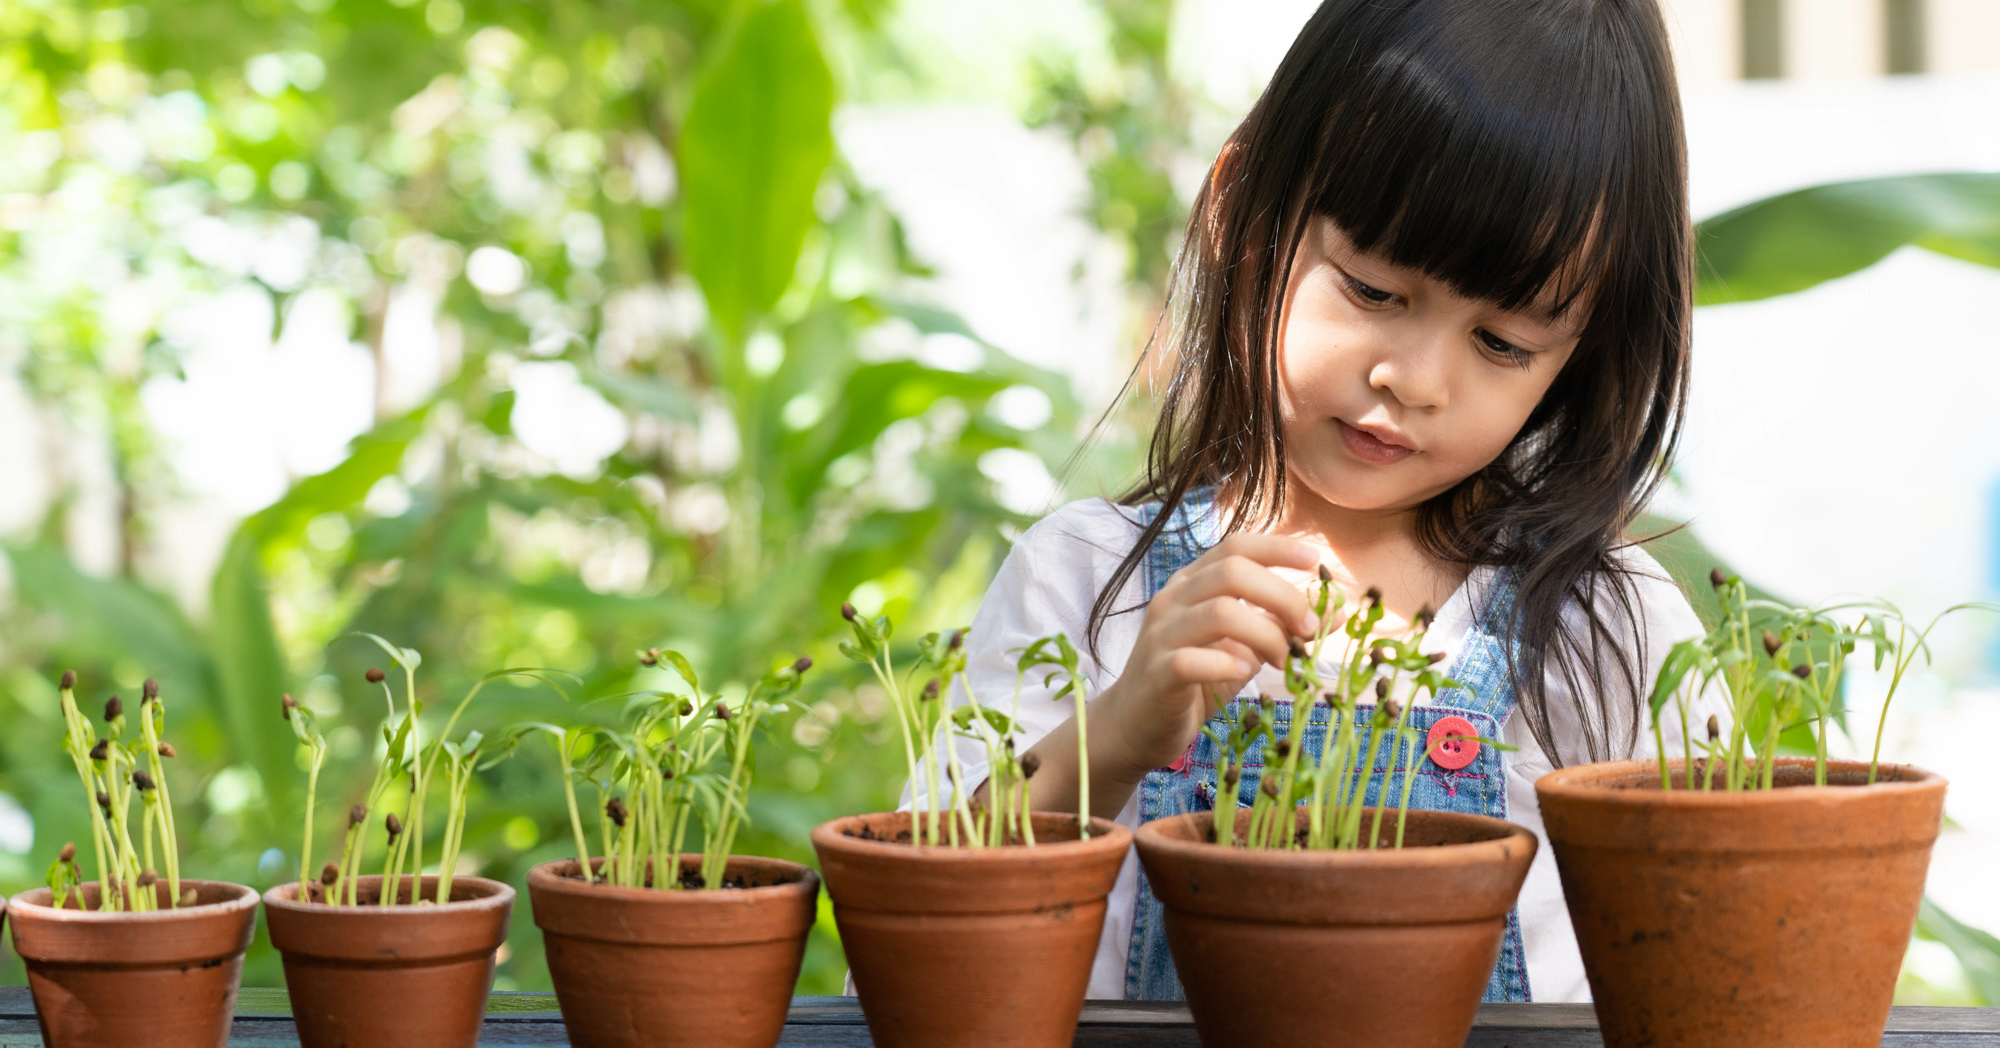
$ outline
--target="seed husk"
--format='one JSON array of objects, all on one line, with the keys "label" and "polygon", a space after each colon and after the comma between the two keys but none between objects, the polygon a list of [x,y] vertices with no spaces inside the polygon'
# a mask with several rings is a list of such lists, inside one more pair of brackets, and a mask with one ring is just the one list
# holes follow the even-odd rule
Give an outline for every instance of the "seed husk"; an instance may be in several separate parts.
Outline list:
[{"label": "seed husk", "polygon": [[1261,723],[1261,713],[1257,707],[1246,708],[1241,717],[1241,723],[1246,730],[1255,730]]},{"label": "seed husk", "polygon": [[1260,788],[1266,795],[1274,799],[1278,798],[1280,794],[1279,788],[1274,778],[1267,777],[1262,782]]},{"label": "seed husk", "polygon": [[1281,759],[1288,757],[1291,751],[1291,743],[1288,737],[1278,739],[1274,747],[1275,755]]},{"label": "seed husk", "polygon": [[59,854],[59,861],[66,864],[74,861],[76,853],[76,847],[74,842],[66,842]]},{"label": "seed husk", "polygon": [[1390,687],[1389,682],[1387,678],[1377,678],[1374,689],[1378,700],[1385,700],[1389,697]]},{"label": "seed husk", "polygon": [[850,602],[843,602],[840,607],[841,616],[847,621],[854,622],[857,616],[857,611]]},{"label": "seed husk", "polygon": [[285,721],[290,721],[292,710],[299,704],[288,693],[281,695],[281,715]]},{"label": "seed husk", "polygon": [[1400,719],[1402,712],[1401,704],[1393,698],[1385,698],[1382,707],[1383,712],[1389,720],[1394,721]]},{"label": "seed husk", "polygon": [[1711,714],[1707,721],[1707,729],[1708,739],[1712,742],[1719,740],[1721,734],[1718,716]]},{"label": "seed husk", "polygon": [[143,792],[153,790],[156,785],[148,772],[139,768],[132,773],[131,780],[134,786]]},{"label": "seed husk", "polygon": [[1801,680],[1809,679],[1812,673],[1811,665],[1802,664],[1792,667],[1791,674]]},{"label": "seed husk", "polygon": [[105,812],[109,813],[110,803],[110,797],[105,791],[101,790],[96,792],[96,800],[99,805]]},{"label": "seed husk", "polygon": [[713,710],[713,716],[717,719],[726,722],[731,719],[731,715],[727,707],[720,702],[717,702]]},{"label": "seed husk", "polygon": [[142,702],[156,700],[159,695],[159,686],[155,678],[146,678],[142,686]]},{"label": "seed husk", "polygon": [[1288,638],[1288,652],[1292,658],[1302,660],[1307,657],[1307,652],[1303,644],[1298,637]]},{"label": "seed husk", "polygon": [[392,841],[401,835],[403,828],[402,822],[395,813],[391,812],[385,816],[385,825],[389,836]]},{"label": "seed husk", "polygon": [[104,709],[104,719],[108,724],[124,714],[122,701],[118,696],[114,695],[107,699]]},{"label": "seed husk", "polygon": [[1240,769],[1232,763],[1226,770],[1222,778],[1223,784],[1230,787],[1234,787],[1240,780]]},{"label": "seed husk", "polygon": [[928,680],[919,697],[924,700],[934,700],[938,697],[940,683],[939,679],[934,677]]},{"label": "seed husk", "polygon": [[61,678],[59,686],[61,690],[74,690],[77,682],[77,673],[72,669],[64,672]]},{"label": "seed husk", "polygon": [[370,683],[378,684],[384,681],[386,676],[383,670],[379,668],[371,667],[364,674],[364,678]]},{"label": "seed husk", "polygon": [[1767,655],[1775,657],[1781,645],[1777,636],[1769,630],[1764,630],[1761,639]]},{"label": "seed husk", "polygon": [[163,740],[159,744],[157,750],[158,754],[164,758],[173,758],[177,756],[177,751],[170,743]]},{"label": "seed husk", "polygon": [[323,885],[331,886],[340,876],[339,868],[335,862],[326,862],[320,872],[319,879]]},{"label": "seed husk", "polygon": [[1022,755],[1019,760],[1023,780],[1032,778],[1041,766],[1041,760],[1038,754],[1030,752]]},{"label": "seed husk", "polygon": [[109,739],[99,739],[89,752],[89,757],[94,761],[102,761],[108,758]]},{"label": "seed husk", "polygon": [[803,656],[796,660],[792,667],[794,673],[802,674],[808,670],[814,665],[813,660],[809,657]]},{"label": "seed husk", "polygon": [[179,905],[184,908],[194,906],[199,898],[196,891],[193,887],[183,888],[179,901]]},{"label": "seed husk", "polygon": [[1318,577],[1322,583],[1330,583],[1332,580],[1332,575],[1328,567],[1323,563],[1318,566]]},{"label": "seed husk", "polygon": [[1720,566],[1712,568],[1709,579],[1713,587],[1720,589],[1728,584],[1729,578]]},{"label": "seed husk", "polygon": [[365,805],[356,802],[350,809],[349,815],[351,825],[358,825],[364,823],[367,815],[367,809]]},{"label": "seed husk", "polygon": [[616,827],[621,829],[625,826],[628,816],[627,810],[621,799],[614,797],[606,803],[606,813]]},{"label": "seed husk", "polygon": [[137,878],[137,885],[142,888],[151,888],[159,879],[158,874],[149,868],[141,872]]},{"label": "seed husk", "polygon": [[1382,601],[1382,593],[1379,587],[1371,587],[1364,593],[1364,598],[1367,603],[1371,605],[1380,605]]},{"label": "seed husk", "polygon": [[1445,652],[1439,651],[1430,654],[1427,658],[1430,664],[1436,664],[1442,661],[1447,657]]}]

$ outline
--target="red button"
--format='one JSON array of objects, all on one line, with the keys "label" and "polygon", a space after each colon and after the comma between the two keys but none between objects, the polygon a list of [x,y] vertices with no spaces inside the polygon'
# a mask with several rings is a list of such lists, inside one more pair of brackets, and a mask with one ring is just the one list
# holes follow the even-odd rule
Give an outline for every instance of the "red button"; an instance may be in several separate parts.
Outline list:
[{"label": "red button", "polygon": [[1470,721],[1458,716],[1445,716],[1436,721],[1429,730],[1426,747],[1432,760],[1446,770],[1459,770],[1473,763],[1478,757],[1481,747],[1476,737],[1478,733]]}]

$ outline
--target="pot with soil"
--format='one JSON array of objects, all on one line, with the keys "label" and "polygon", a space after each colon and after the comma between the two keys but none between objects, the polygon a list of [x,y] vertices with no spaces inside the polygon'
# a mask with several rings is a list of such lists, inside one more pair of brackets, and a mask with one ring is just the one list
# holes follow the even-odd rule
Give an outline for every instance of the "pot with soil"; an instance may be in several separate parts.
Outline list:
[{"label": "pot with soil", "polygon": [[[1872,785],[1867,762],[1829,761],[1825,786],[1816,786],[1813,758],[1778,758],[1772,789],[1725,791],[1661,790],[1656,761],[1617,762],[1564,769],[1543,777],[1536,787],[1608,1048],[1739,1045],[1808,1048],[1879,1046],[1924,889],[1931,851],[1940,829],[1947,781],[1909,765],[1881,765]],[[1686,762],[1674,761],[1669,772],[1683,776]]]},{"label": "pot with soil", "polygon": [[836,819],[815,829],[812,835],[860,1002],[875,1043],[886,1048],[941,1048],[958,1045],[986,1048],[1032,1048],[1070,1045],[1079,1017],[1111,890],[1131,842],[1131,832],[1105,819],[1092,819],[1090,838],[1077,840],[1076,815],[1032,814],[1034,843],[986,847],[911,845],[910,813],[881,813]]},{"label": "pot with soil", "polygon": [[[1920,626],[1882,600],[1798,608],[1752,597],[1743,581],[1717,568],[1710,577],[1724,612],[1709,635],[1680,642],[1667,654],[1650,700],[1657,753],[1668,752],[1663,724],[1679,722],[1685,759],[1617,762],[1560,769],[1535,784],[1608,1048],[1699,1048],[1727,1044],[1796,1048],[1872,1048],[1880,1043],[1922,897],[1931,851],[1940,830],[1947,784],[1941,776],[1914,767],[1881,763],[1881,725],[1869,762],[1828,757],[1829,725],[1841,716],[1846,659],[1865,644],[1890,681],[1881,717],[1936,624],[1959,606]],[[1813,742],[1813,757],[1774,756],[1787,730]],[[1717,709],[1699,732],[1695,710],[1705,704]]]},{"label": "pot with soil", "polygon": [[155,680],[143,682],[134,725],[118,695],[105,699],[101,722],[83,713],[76,696],[78,676],[68,670],[58,685],[64,728],[63,750],[70,758],[90,808],[91,834],[86,851],[68,841],[48,869],[47,886],[15,896],[10,907],[15,948],[25,963],[44,1043],[52,1048],[221,1048],[228,1040],[244,953],[254,933],[257,892],[242,885],[182,878],[167,765],[177,752],[164,738],[166,711]]},{"label": "pot with soil", "polygon": [[478,1042],[498,949],[505,940],[515,892],[505,884],[475,876],[451,879],[447,903],[437,904],[438,877],[401,878],[398,903],[381,906],[383,878],[370,875],[357,879],[355,905],[328,905],[323,885],[312,883],[307,901],[299,902],[297,884],[280,884],[263,895],[272,944],[282,956],[294,1020],[303,1048],[367,1045],[371,1048],[471,1048]]},{"label": "pot with soil", "polygon": [[[789,707],[812,660],[802,658],[770,672],[730,700],[706,693],[690,662],[678,652],[650,649],[640,655],[642,665],[669,669],[681,677],[686,693],[648,692],[631,696],[624,726],[567,728],[543,724],[526,727],[552,738],[561,767],[577,858],[541,864],[529,872],[529,891],[536,923],[544,930],[548,964],[572,1044],[584,1048],[656,1045],[708,1048],[771,1048],[781,1035],[817,908],[818,877],[799,864],[730,854],[747,821],[747,799],[754,772],[753,740]],[[594,785],[600,802],[598,825],[605,855],[592,857],[575,786],[580,778]],[[672,883],[655,883],[655,870],[678,870]]]},{"label": "pot with soil", "polygon": [[[842,605],[854,639],[841,645],[843,654],[868,668],[887,694],[902,732],[913,810],[846,817],[822,824],[812,834],[857,992],[875,1043],[890,1048],[960,1047],[1047,1048],[1070,1045],[1082,1007],[1111,889],[1129,849],[1130,831],[1105,819],[1084,817],[1090,811],[1087,738],[1078,730],[1078,814],[1033,812],[1028,784],[1041,762],[1033,752],[1017,753],[1014,720],[974,694],[966,673],[965,631],[927,634],[915,646],[915,663],[930,679],[911,694],[893,661],[892,625],[886,617],[865,617]],[[1040,639],[1019,654],[1019,675],[1043,674],[1056,699],[1073,699],[1081,730],[1089,685],[1072,642],[1059,634]],[[976,742],[984,749],[984,768],[970,770],[959,753],[958,740]]]},{"label": "pot with soil", "polygon": [[[653,888],[650,868],[641,886],[619,886],[603,878],[604,859],[594,860],[598,880],[586,884],[575,859],[542,863],[529,871],[527,881],[534,919],[543,932],[546,958],[571,1043],[581,1048],[657,1045],[666,1048],[768,1048],[780,1039],[799,972],[807,936],[816,917],[819,878],[810,868],[773,858],[729,857],[718,890]],[[701,876],[701,858],[691,855],[682,860],[683,886]]]},{"label": "pot with soil", "polygon": [[257,893],[249,887],[221,882],[182,880],[183,905],[173,906],[165,882],[151,883],[152,908],[102,910],[99,885],[90,882],[67,894],[65,907],[56,908],[50,888],[34,889],[11,898],[8,907],[15,949],[25,964],[43,1043],[53,1048],[222,1048],[228,1041],[244,953],[254,933]]},{"label": "pot with soil", "polygon": [[[1396,847],[1386,822],[1377,847],[1353,849],[1267,849],[1216,845],[1212,812],[1181,815],[1143,824],[1134,836],[1149,882],[1164,907],[1167,938],[1200,1039],[1211,1048],[1317,1042],[1336,1029],[1344,1044],[1457,1047],[1464,1044],[1498,958],[1508,919],[1538,845],[1531,831],[1496,819],[1470,814],[1409,810],[1402,847]],[[1272,993],[1273,973],[1311,973],[1311,983],[1286,982],[1293,992]],[[1309,811],[1296,812],[1298,837],[1309,832]],[[1249,831],[1252,811],[1237,812],[1239,836]]]}]

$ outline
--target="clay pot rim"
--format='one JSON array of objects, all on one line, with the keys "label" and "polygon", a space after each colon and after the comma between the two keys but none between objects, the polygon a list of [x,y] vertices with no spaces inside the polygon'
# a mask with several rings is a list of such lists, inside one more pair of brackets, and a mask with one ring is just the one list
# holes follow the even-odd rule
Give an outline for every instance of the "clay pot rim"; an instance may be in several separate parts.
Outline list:
[{"label": "clay pot rim", "polygon": [[[420,919],[499,909],[511,906],[516,894],[511,885],[488,878],[455,875],[452,879],[454,885],[467,884],[491,888],[486,894],[475,898],[451,901],[444,904],[417,905],[401,903],[386,907],[370,903],[353,906],[331,906],[321,903],[301,903],[294,898],[298,885],[294,880],[275,885],[263,893],[262,900],[268,908],[323,917],[361,920]],[[381,883],[381,874],[360,877],[360,883]],[[422,875],[419,885],[425,880],[435,883],[438,875]],[[405,874],[399,879],[406,883],[412,876]]]},{"label": "clay pot rim", "polygon": [[59,909],[52,905],[53,893],[47,886],[18,893],[5,901],[13,917],[44,921],[66,921],[89,925],[144,923],[164,923],[207,919],[241,910],[254,910],[260,900],[259,892],[249,886],[228,882],[183,878],[179,883],[184,887],[206,885],[236,890],[236,897],[190,907],[144,912]]},{"label": "clay pot rim", "polygon": [[[1134,831],[1112,820],[1095,816],[1091,819],[1092,838],[1086,839],[1039,841],[1034,845],[1005,845],[997,848],[915,844],[867,839],[842,833],[841,826],[854,821],[887,817],[909,818],[908,811],[864,813],[839,817],[816,826],[809,837],[817,850],[844,850],[852,853],[938,864],[987,865],[1006,862],[1032,863],[1037,856],[1067,858],[1096,851],[1130,849]],[[1074,821],[1076,813],[1033,811],[1029,815]]]},{"label": "clay pot rim", "polygon": [[[1533,786],[1545,807],[1550,798],[1637,809],[1665,808],[1735,810],[1785,807],[1810,801],[1822,803],[1833,798],[1850,798],[1857,802],[1867,798],[1942,789],[1949,784],[1941,774],[1913,765],[1883,762],[1878,766],[1882,772],[1895,771],[1898,778],[1857,785],[1800,785],[1731,792],[1718,789],[1711,792],[1601,786],[1602,780],[1648,778],[1656,783],[1660,769],[1653,759],[1593,763],[1558,769],[1540,777]],[[1866,771],[1869,762],[1850,760],[1828,760],[1829,772]],[[1814,757],[1778,757],[1779,767],[1813,767]],[[1686,759],[1677,758],[1667,761],[1670,772],[1686,770]]]},{"label": "clay pot rim", "polygon": [[[636,904],[692,906],[707,904],[739,905],[810,893],[816,896],[820,885],[819,873],[804,864],[770,857],[732,855],[725,866],[725,873],[739,861],[745,860],[782,865],[803,873],[799,879],[776,884],[745,888],[723,888],[712,892],[706,889],[676,889],[635,888],[597,884],[585,885],[581,880],[558,874],[556,869],[579,865],[575,858],[550,860],[531,867],[526,876],[526,884],[532,890]],[[601,864],[601,857],[593,857],[594,865]]]},{"label": "clay pot rim", "polygon": [[1535,833],[1522,826],[1492,817],[1473,814],[1410,809],[1411,817],[1444,815],[1490,823],[1507,831],[1490,839],[1459,843],[1413,846],[1403,848],[1279,850],[1224,847],[1212,841],[1169,835],[1168,826],[1213,819],[1213,811],[1189,812],[1142,823],[1135,835],[1147,848],[1210,861],[1221,861],[1277,870],[1299,870],[1330,865],[1366,868],[1458,867],[1481,862],[1503,864],[1509,861],[1508,841],[1525,841],[1531,849],[1539,846]]}]

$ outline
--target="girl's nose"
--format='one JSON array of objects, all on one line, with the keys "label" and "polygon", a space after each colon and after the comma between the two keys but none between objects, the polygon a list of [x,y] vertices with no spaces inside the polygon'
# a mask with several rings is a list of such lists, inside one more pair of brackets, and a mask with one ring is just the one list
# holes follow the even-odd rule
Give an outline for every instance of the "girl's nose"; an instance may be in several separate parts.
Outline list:
[{"label": "girl's nose", "polygon": [[1448,403],[1448,335],[1443,333],[1410,332],[1393,342],[1369,371],[1370,387],[1388,394],[1401,405],[1414,410],[1435,411],[1443,409]]}]

